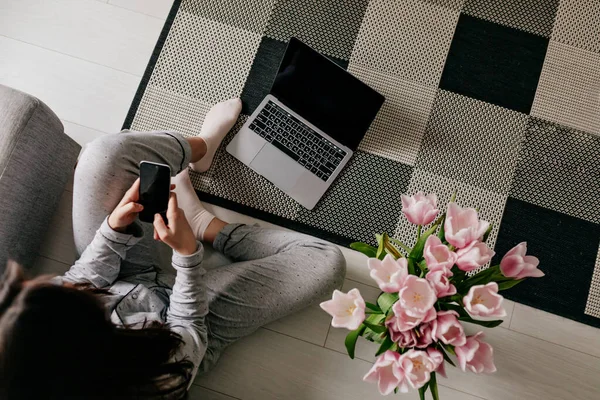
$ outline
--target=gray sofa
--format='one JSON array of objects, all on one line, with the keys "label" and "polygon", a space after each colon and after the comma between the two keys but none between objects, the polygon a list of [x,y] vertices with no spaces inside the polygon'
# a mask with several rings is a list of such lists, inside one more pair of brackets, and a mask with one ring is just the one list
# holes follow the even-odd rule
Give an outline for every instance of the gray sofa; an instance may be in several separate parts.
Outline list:
[{"label": "gray sofa", "polygon": [[0,272],[4,271],[7,259],[13,259],[25,267],[31,267],[38,253],[39,248],[69,177],[73,170],[81,147],[64,133],[63,125],[57,116],[42,102],[36,98],[25,93],[0,85]]}]

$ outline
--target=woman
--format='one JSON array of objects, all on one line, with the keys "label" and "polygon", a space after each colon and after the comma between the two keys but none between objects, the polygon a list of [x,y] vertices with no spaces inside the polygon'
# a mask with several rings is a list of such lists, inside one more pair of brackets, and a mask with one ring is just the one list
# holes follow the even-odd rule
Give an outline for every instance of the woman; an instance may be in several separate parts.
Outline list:
[{"label": "woman", "polygon": [[[326,296],[343,282],[345,263],[339,249],[327,243],[301,234],[228,223],[218,219],[203,209],[192,187],[187,170],[188,163],[196,171],[207,171],[217,148],[238,117],[241,107],[239,98],[215,105],[207,115],[200,136],[186,139],[174,132],[124,132],[103,137],[91,143],[82,154],[75,173],[73,216],[75,242],[80,258],[65,275],[51,280],[43,277],[27,282],[17,266],[9,264],[0,292],[0,399],[120,399],[145,398],[178,399],[184,397],[198,370],[209,371],[229,344],[255,331],[258,327],[297,311]],[[138,203],[138,164],[143,160],[167,164],[175,176],[167,215],[168,227],[157,214],[153,224],[142,224],[135,219],[142,208]],[[204,272],[202,240],[233,260],[232,264]],[[171,249],[173,275],[160,261],[166,243]]]}]

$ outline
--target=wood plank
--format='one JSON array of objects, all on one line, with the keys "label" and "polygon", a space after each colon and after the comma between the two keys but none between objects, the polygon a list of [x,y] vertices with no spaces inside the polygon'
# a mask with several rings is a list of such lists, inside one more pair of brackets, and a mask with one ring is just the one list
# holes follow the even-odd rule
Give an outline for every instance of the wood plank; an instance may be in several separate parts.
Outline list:
[{"label": "wood plank", "polygon": [[241,400],[238,398],[232,397],[209,389],[196,385],[192,385],[188,392],[188,399],[191,400]]},{"label": "wood plank", "polygon": [[99,131],[94,129],[64,120],[62,120],[66,134],[78,143],[82,147],[97,138],[106,134],[106,132]]},{"label": "wood plank", "polygon": [[[494,348],[494,355],[497,372],[489,375],[477,375],[470,373],[464,373],[452,367],[447,367],[449,379],[441,381],[450,387],[461,390],[466,390],[470,393],[491,400],[522,399],[538,399],[553,400],[597,398],[600,391],[600,382],[597,378],[600,373],[600,359],[504,328],[486,330],[486,339]],[[468,333],[472,334],[477,330],[469,327]]]},{"label": "wood plank", "polygon": [[2,57],[0,64],[0,83],[31,94],[41,99],[62,119],[104,132],[116,132],[120,130],[138,85],[140,78],[126,73],[44,49],[5,37],[0,36],[0,53]]},{"label": "wood plank", "polygon": [[317,305],[313,305],[299,312],[266,325],[265,328],[269,329],[273,331],[288,335],[301,340],[322,346],[325,342],[329,329],[331,317],[326,313]]},{"label": "wood plank", "polygon": [[377,284],[370,276],[367,262],[368,258],[363,254],[348,248],[340,247],[346,259],[347,265],[347,269],[346,278],[359,282],[369,286],[377,288]]},{"label": "wood plank", "polygon": [[96,1],[84,0],[5,0],[0,3],[0,34],[14,39],[139,76],[143,73],[154,48],[163,25],[163,20]]},{"label": "wood plank", "polygon": [[510,328],[512,330],[588,354],[600,357],[600,329],[574,321],[540,310],[525,305],[517,304],[514,311]]},{"label": "wood plank", "polygon": [[[264,329],[261,329],[254,334],[234,344],[224,353],[216,367],[208,374],[196,379],[196,384],[245,400],[274,399],[315,400],[346,399],[344,400],[380,398],[376,386],[362,381],[362,378],[372,365],[362,360],[351,360],[342,354]],[[473,400],[478,398],[443,386],[440,389],[440,397],[446,400]],[[419,395],[415,391],[402,397],[408,399],[417,399]]]},{"label": "wood plank", "polygon": [[134,11],[165,20],[173,4],[173,0],[109,0],[109,4],[125,8]]}]

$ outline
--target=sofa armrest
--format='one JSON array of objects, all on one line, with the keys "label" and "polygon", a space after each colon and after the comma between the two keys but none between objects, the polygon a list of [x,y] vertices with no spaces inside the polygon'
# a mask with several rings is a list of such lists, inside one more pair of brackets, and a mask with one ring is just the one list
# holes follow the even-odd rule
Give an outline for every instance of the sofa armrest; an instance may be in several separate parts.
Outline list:
[{"label": "sofa armrest", "polygon": [[41,244],[64,188],[76,162],[81,147],[64,133],[62,122],[44,103],[32,96],[0,84],[0,270],[3,270],[8,259],[13,259],[25,267],[30,267],[37,255]]}]

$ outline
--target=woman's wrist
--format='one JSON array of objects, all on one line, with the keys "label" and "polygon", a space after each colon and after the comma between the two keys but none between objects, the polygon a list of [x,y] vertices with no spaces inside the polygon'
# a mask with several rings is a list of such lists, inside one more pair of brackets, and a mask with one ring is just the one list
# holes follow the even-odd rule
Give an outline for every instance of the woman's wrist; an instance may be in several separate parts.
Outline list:
[{"label": "woman's wrist", "polygon": [[111,218],[113,214],[110,214],[108,220],[108,226],[114,231],[120,233],[125,233],[127,229],[127,227],[118,227],[113,220],[112,222],[111,219]]},{"label": "woman's wrist", "polygon": [[188,243],[180,248],[175,249],[180,255],[184,256],[188,256],[193,254],[197,252],[198,250],[198,243],[194,240],[193,244],[192,242]]}]

